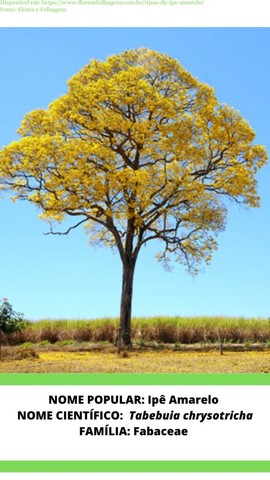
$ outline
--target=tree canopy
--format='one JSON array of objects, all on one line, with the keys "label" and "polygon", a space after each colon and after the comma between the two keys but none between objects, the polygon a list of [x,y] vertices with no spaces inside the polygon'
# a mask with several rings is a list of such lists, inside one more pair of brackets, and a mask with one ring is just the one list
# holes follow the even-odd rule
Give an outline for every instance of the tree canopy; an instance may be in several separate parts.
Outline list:
[{"label": "tree canopy", "polygon": [[[267,158],[265,148],[253,143],[255,134],[249,124],[234,108],[219,103],[212,88],[196,79],[175,60],[165,54],[143,48],[108,57],[105,61],[93,60],[69,80],[67,93],[54,101],[46,110],[38,109],[26,115],[19,130],[21,138],[3,149],[0,155],[0,176],[2,186],[13,191],[16,198],[30,201],[41,209],[41,217],[52,222],[52,230],[68,216],[74,218],[74,224],[66,232],[84,223],[91,242],[116,247],[120,255],[124,271],[131,267],[131,284],[135,265],[141,246],[152,240],[161,240],[161,250],[157,258],[166,264],[171,255],[191,271],[196,271],[201,262],[210,262],[213,250],[217,247],[216,234],[224,229],[227,211],[225,199],[229,198],[248,207],[259,207],[255,175]],[[128,297],[132,298],[132,287]]]},{"label": "tree canopy", "polygon": [[4,298],[0,302],[0,361],[2,358],[2,335],[4,336],[16,332],[20,332],[25,326],[25,322],[23,319],[23,315],[14,311],[11,304],[9,303],[8,299]]}]

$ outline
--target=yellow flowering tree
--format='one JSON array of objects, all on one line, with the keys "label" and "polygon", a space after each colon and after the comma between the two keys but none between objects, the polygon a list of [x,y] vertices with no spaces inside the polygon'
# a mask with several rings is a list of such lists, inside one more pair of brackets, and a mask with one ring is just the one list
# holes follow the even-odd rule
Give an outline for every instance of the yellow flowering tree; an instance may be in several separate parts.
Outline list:
[{"label": "yellow flowering tree", "polygon": [[131,344],[131,313],[134,270],[141,247],[152,240],[159,240],[163,247],[157,258],[166,265],[171,255],[191,271],[196,271],[202,261],[209,262],[213,251],[217,246],[215,235],[224,228],[226,216],[225,197],[230,198],[249,207],[257,207],[259,203],[254,175],[266,161],[266,152],[262,146],[253,144],[255,134],[249,125],[236,110],[218,102],[212,88],[196,79],[175,60],[164,54],[142,48],[109,57],[104,61],[93,60],[68,81],[68,92],[50,104],[47,110],[36,110],[26,115],[19,130],[21,138],[3,149],[0,155],[0,173],[2,188],[11,189],[17,199],[28,200],[41,209],[41,217],[51,222],[51,232],[56,234],[55,223],[60,222],[68,216],[74,217],[74,223],[63,234],[84,223],[91,241],[117,248],[123,267],[119,336],[119,344]]}]

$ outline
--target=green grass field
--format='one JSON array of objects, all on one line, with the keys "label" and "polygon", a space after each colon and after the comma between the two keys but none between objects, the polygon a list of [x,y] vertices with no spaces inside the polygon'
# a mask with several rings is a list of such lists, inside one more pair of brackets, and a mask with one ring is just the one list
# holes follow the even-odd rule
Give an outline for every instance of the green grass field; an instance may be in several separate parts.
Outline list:
[{"label": "green grass field", "polygon": [[[241,318],[213,317],[196,317],[192,318],[176,317],[155,317],[151,318],[132,318],[132,338],[134,343],[142,345],[149,342],[171,344],[217,343],[219,333],[223,343],[270,343],[270,319],[263,319],[255,318],[251,319]],[[35,322],[29,322],[28,326],[20,333],[10,335],[7,339],[7,344],[16,345],[28,342],[35,343],[44,342],[55,343],[60,341],[91,342],[99,342],[106,341],[113,344],[117,336],[118,324],[118,319],[106,318],[95,320],[43,320]]]},{"label": "green grass field", "polygon": [[[213,317],[188,318],[174,317],[157,317],[153,318],[134,318],[132,324],[133,347],[118,354],[115,345],[118,328],[118,320],[109,318],[96,320],[43,320],[29,323],[23,331],[6,337],[2,350],[2,360],[0,364],[0,372],[11,373],[47,373],[51,372],[64,373],[220,373],[270,373],[270,319],[256,319]],[[223,354],[219,353],[221,345]]]}]

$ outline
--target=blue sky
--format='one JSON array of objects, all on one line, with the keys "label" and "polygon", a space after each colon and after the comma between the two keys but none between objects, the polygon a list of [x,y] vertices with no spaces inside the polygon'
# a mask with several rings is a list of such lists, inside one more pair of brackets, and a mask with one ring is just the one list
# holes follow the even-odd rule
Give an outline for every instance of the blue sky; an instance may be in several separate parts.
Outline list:
[{"label": "blue sky", "polygon": [[[43,28],[0,28],[1,87],[0,92],[0,146],[6,145],[16,138],[16,131],[25,113],[37,108],[46,108],[49,103],[66,91],[66,81],[93,58],[105,59],[108,55],[143,46],[166,53],[177,59],[196,77],[214,87],[220,102],[225,102],[239,110],[257,132],[256,143],[262,143],[270,153],[270,59],[269,55],[270,29],[264,28]],[[117,254],[105,248],[94,249],[88,246],[87,237],[81,228],[74,231],[67,237],[43,236],[48,226],[39,219],[37,210],[28,203],[20,202],[14,204],[7,198],[0,198],[1,233],[0,238],[0,297],[8,297],[15,309],[31,319],[50,318],[92,318],[118,315],[121,283],[121,264]],[[209,266],[195,278],[190,277],[183,267],[176,265],[172,273],[165,272],[155,259],[156,245],[149,245],[141,251],[135,275],[133,316],[168,315],[216,315],[266,317],[270,316],[270,210],[269,165],[258,173],[258,187],[261,198],[261,208],[248,211],[230,203],[227,228],[219,237],[219,248]]]}]

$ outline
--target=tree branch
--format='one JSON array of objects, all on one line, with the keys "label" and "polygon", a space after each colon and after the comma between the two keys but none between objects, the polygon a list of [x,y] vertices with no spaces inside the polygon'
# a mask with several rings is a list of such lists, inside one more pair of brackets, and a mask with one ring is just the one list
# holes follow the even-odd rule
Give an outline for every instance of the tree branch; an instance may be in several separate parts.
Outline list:
[{"label": "tree branch", "polygon": [[70,227],[64,232],[54,232],[51,225],[50,226],[50,230],[49,232],[45,232],[44,235],[67,235],[71,232],[70,231],[76,228],[80,225],[87,221],[88,220],[87,218]]}]

